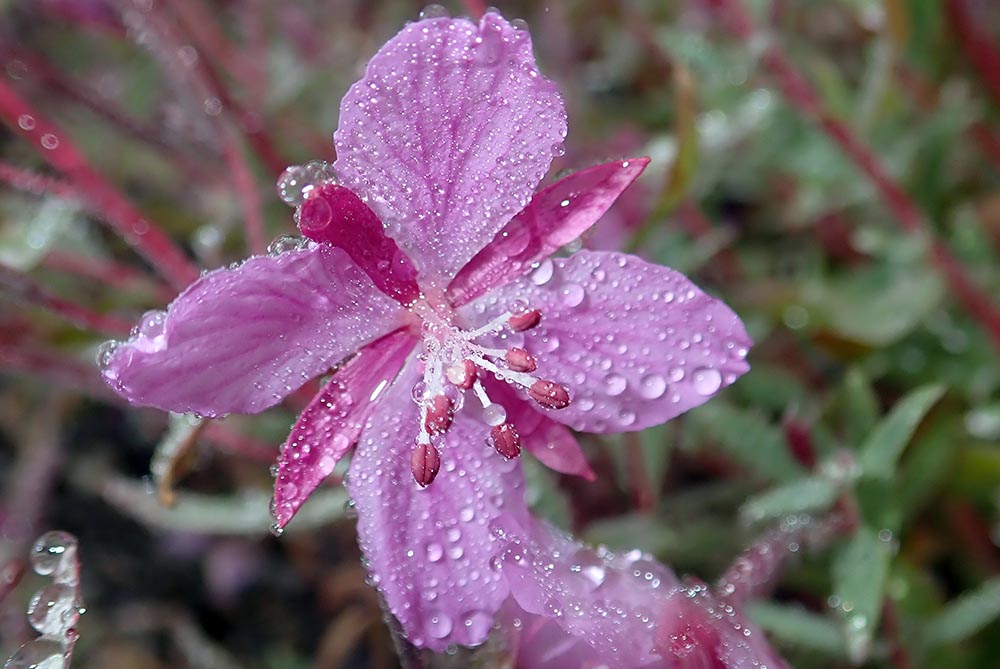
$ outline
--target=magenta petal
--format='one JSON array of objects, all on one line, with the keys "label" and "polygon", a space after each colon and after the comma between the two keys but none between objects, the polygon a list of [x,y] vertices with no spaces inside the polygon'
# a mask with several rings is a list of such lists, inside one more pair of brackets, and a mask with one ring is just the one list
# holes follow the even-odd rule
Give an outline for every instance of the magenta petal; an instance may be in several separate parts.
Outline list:
[{"label": "magenta petal", "polygon": [[336,171],[344,184],[360,195],[382,220],[387,230],[418,267],[423,281],[441,288],[527,203],[567,132],[564,106],[554,84],[538,74],[528,31],[517,30],[496,13],[486,13],[477,25],[465,19],[429,19],[406,26],[373,57],[362,80],[354,84],[343,99],[335,141],[337,153]]},{"label": "magenta petal", "polygon": [[518,460],[506,460],[485,444],[488,426],[476,418],[468,404],[458,412],[441,445],[441,468],[435,480],[425,488],[418,487],[411,474],[410,453],[417,439],[418,409],[411,397],[412,387],[419,379],[416,361],[413,357],[369,420],[353,456],[347,484],[357,509],[359,540],[373,580],[412,644],[441,651],[450,644],[475,645],[484,641],[493,624],[494,616],[508,594],[507,584],[491,562],[500,546],[490,527],[501,515],[523,523],[526,512],[523,481]]},{"label": "magenta petal", "polygon": [[547,258],[559,248],[577,239],[601,218],[622,193],[642,172],[649,163],[649,158],[636,158],[605,163],[573,173],[538,192],[527,207],[506,225],[503,230],[462,269],[448,288],[448,296],[456,306],[464,304],[494,287],[502,285],[522,275],[531,264]]},{"label": "magenta petal", "polygon": [[297,221],[302,234],[315,241],[330,244],[344,250],[372,280],[378,289],[405,305],[416,299],[420,292],[416,282],[416,271],[409,259],[386,234],[377,216],[358,196],[346,188],[334,183],[324,183],[311,188],[297,212]]},{"label": "magenta petal", "polygon": [[473,324],[486,321],[519,303],[542,312],[541,324],[531,330],[492,342],[498,347],[522,346],[537,359],[537,376],[553,380],[569,388],[571,405],[561,410],[546,410],[546,415],[577,430],[602,433],[639,430],[668,420],[689,409],[700,405],[749,369],[745,358],[751,343],[740,320],[724,303],[707,295],[678,272],[622,253],[580,251],[570,257],[544,261],[530,276],[517,280],[463,307],[462,314]]},{"label": "magenta petal", "polygon": [[[507,534],[501,560],[503,573],[518,604],[528,613],[553,619],[569,636],[583,641],[605,662],[622,667],[642,667],[656,664],[660,659],[655,632],[660,621],[676,606],[671,601],[671,593],[677,589],[679,582],[670,570],[638,550],[616,555],[603,551],[596,552],[562,535],[547,525],[533,520],[526,535]],[[520,666],[536,666],[525,658],[519,657]]]},{"label": "magenta petal", "polygon": [[113,388],[132,403],[178,412],[196,412],[209,417],[229,413],[255,413],[272,406],[309,379],[319,375],[353,351],[400,326],[404,312],[397,302],[382,294],[343,251],[322,245],[271,256],[253,257],[234,269],[218,269],[203,276],[189,287],[162,313],[149,315],[130,339],[102,355],[102,376]]},{"label": "magenta petal", "polygon": [[278,457],[273,511],[277,527],[282,529],[355,443],[379,396],[397,375],[415,342],[409,331],[401,330],[368,345],[340,369],[316,396],[298,418]]}]

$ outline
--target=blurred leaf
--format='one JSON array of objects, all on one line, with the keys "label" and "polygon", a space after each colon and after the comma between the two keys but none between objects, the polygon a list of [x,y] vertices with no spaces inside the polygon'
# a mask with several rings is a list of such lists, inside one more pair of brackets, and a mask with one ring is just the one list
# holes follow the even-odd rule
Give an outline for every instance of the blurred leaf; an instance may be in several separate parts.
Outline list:
[{"label": "blurred leaf", "polygon": [[925,415],[944,393],[945,387],[937,385],[931,385],[913,391],[899,402],[892,410],[875,428],[861,447],[859,461],[863,474],[867,476],[886,479],[892,476],[901,453]]},{"label": "blurred leaf", "polygon": [[845,376],[842,391],[844,406],[844,416],[850,445],[856,448],[860,446],[862,438],[872,430],[878,420],[879,412],[879,406],[878,399],[867,376],[860,368],[852,367]]},{"label": "blurred leaf", "polygon": [[788,514],[806,513],[826,510],[836,498],[838,489],[832,481],[822,478],[810,477],[776,487],[753,497],[742,507],[741,512],[749,521],[758,522],[769,519],[779,518]]},{"label": "blurred leaf", "polygon": [[677,139],[677,150],[675,158],[670,167],[664,189],[657,207],[657,216],[663,216],[669,213],[685,195],[693,178],[698,160],[697,95],[696,81],[691,70],[682,61],[675,61],[673,70],[674,112],[674,135]]},{"label": "blurred leaf", "polygon": [[849,542],[835,554],[833,565],[833,594],[839,599],[840,605],[838,609],[844,619],[848,656],[856,663],[862,662],[869,654],[873,635],[878,625],[886,583],[890,557],[890,543],[881,540],[875,530],[867,526],[860,526]]},{"label": "blurred leaf", "polygon": [[885,12],[887,32],[896,52],[901,54],[905,49],[909,38],[910,26],[908,7],[906,0],[883,0]]},{"label": "blurred leaf", "polygon": [[0,264],[22,271],[27,271],[33,268],[72,226],[79,215],[78,207],[66,200],[49,196],[36,206],[8,206],[20,200],[5,200],[0,215]]},{"label": "blurred leaf", "polygon": [[845,641],[842,629],[829,617],[816,614],[799,606],[760,601],[750,604],[747,609],[749,617],[766,632],[773,637],[783,646],[822,653],[837,657],[844,657]]},{"label": "blurred leaf", "polygon": [[716,444],[758,476],[770,480],[787,481],[795,479],[804,473],[802,467],[793,459],[788,450],[783,431],[778,427],[768,422],[757,413],[728,405],[718,399],[688,413],[686,423],[696,435]]},{"label": "blurred leaf", "polygon": [[937,615],[926,622],[924,641],[929,646],[948,643],[959,643],[963,642],[1000,616],[1000,578],[992,578],[973,591],[965,593],[951,602]]}]

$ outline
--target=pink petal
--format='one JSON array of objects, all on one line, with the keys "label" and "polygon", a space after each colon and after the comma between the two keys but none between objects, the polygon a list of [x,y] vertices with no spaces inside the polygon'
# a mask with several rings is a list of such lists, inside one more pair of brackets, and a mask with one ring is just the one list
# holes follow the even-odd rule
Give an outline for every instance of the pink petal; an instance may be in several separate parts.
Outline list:
[{"label": "pink petal", "polygon": [[379,396],[397,375],[416,342],[408,330],[400,330],[367,346],[341,368],[316,396],[298,418],[278,457],[273,511],[278,528],[283,528],[355,443],[365,422],[375,407]]},{"label": "pink petal", "polygon": [[521,437],[522,446],[531,452],[537,459],[550,468],[559,472],[583,477],[592,482],[596,477],[573,434],[566,428],[535,409],[532,404],[519,398],[506,383],[486,381],[490,398],[505,408],[510,422],[514,425]]},{"label": "pink petal", "polygon": [[523,481],[518,460],[505,460],[485,444],[488,428],[467,406],[458,412],[441,445],[441,468],[435,480],[425,488],[418,487],[411,474],[410,455],[417,438],[418,409],[411,397],[412,387],[419,379],[414,357],[370,418],[353,457],[347,484],[357,509],[359,540],[373,579],[413,645],[442,651],[448,644],[475,645],[484,641],[509,588],[491,562],[500,547],[490,527],[501,515],[522,523],[526,512]]},{"label": "pink petal", "polygon": [[[547,525],[533,520],[526,535],[506,534],[504,550],[501,556],[502,570],[515,600],[526,612],[554,620],[568,637],[583,641],[599,659],[614,666],[627,667],[659,666],[660,656],[655,633],[662,617],[675,607],[671,602],[671,594],[680,584],[671,571],[638,550],[616,555],[604,551],[596,552],[562,535]],[[531,646],[526,646],[518,656],[519,666],[546,666],[544,654],[552,651],[543,647],[534,650],[544,655],[540,658],[527,658],[524,654],[532,652]],[[551,644],[559,644],[558,635],[551,629],[546,632]],[[571,650],[568,638],[560,645],[567,653]],[[581,648],[572,653],[581,655]]]},{"label": "pink petal", "polygon": [[415,301],[420,292],[416,282],[416,271],[409,259],[386,234],[380,220],[358,196],[346,188],[332,182],[318,185],[308,191],[306,198],[297,211],[297,221],[302,234],[315,241],[330,244],[344,250],[372,280],[378,289],[405,305]]},{"label": "pink petal", "polygon": [[538,192],[527,207],[506,225],[503,230],[462,269],[448,288],[448,295],[454,305],[464,304],[494,287],[502,285],[524,274],[532,264],[547,258],[559,248],[576,240],[600,219],[622,193],[642,172],[649,163],[649,158],[635,158],[605,163],[573,173]]},{"label": "pink petal", "polygon": [[176,412],[196,412],[210,417],[228,413],[256,413],[274,405],[309,379],[320,374],[353,351],[401,325],[404,312],[396,301],[382,294],[343,251],[323,245],[270,256],[253,257],[234,269],[220,269],[206,274],[185,290],[170,306],[167,312],[148,315],[132,338],[102,354],[102,374],[107,383],[130,402]]},{"label": "pink petal", "polygon": [[749,369],[745,357],[751,343],[739,318],[720,301],[706,295],[680,273],[623,253],[581,251],[570,257],[544,261],[534,272],[463,307],[462,314],[473,324],[485,322],[520,303],[542,311],[541,323],[532,330],[495,339],[491,344],[500,348],[523,346],[537,359],[536,375],[567,386],[572,402],[566,409],[546,410],[546,415],[577,430],[603,433],[637,430],[669,420],[688,409],[700,405]]},{"label": "pink petal", "polygon": [[430,19],[408,25],[372,57],[363,79],[352,86],[342,101],[339,126],[334,138],[338,157],[335,168],[343,183],[361,196],[385,224],[387,230],[417,266],[422,281],[442,288],[528,201],[566,135],[565,109],[554,84],[538,74],[528,32],[515,29],[496,13],[486,13],[477,25],[465,19]]},{"label": "pink petal", "polygon": [[660,617],[656,634],[657,648],[662,655],[675,658],[677,669],[700,669],[707,667],[722,669],[787,669],[788,665],[770,646],[764,634],[747,620],[740,611],[716,599],[702,583],[675,590],[671,597],[671,602]]}]

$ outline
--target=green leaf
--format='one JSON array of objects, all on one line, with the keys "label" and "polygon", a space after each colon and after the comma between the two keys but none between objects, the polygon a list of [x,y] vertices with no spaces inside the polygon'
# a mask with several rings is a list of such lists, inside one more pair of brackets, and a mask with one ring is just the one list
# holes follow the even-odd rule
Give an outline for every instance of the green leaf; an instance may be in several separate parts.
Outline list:
[{"label": "green leaf", "polygon": [[810,477],[776,487],[762,494],[754,496],[742,507],[741,512],[748,521],[757,522],[790,514],[813,512],[826,510],[836,498],[838,488],[828,479]]},{"label": "green leaf", "polygon": [[960,643],[967,639],[1000,616],[1000,578],[994,578],[984,583],[976,589],[961,596],[951,602],[937,615],[927,622],[924,637],[925,643],[930,646],[939,644]]},{"label": "green leaf", "polygon": [[844,657],[845,641],[843,631],[831,618],[811,612],[799,606],[793,606],[761,601],[752,603],[746,609],[751,620],[785,647],[818,652],[837,657]]},{"label": "green leaf", "polygon": [[872,431],[861,448],[860,463],[862,471],[865,476],[887,479],[892,476],[897,462],[905,446],[909,442],[918,426],[928,411],[944,395],[945,387],[938,385],[929,385],[915,390],[902,399],[882,421]]},{"label": "green leaf", "polygon": [[870,652],[873,633],[878,624],[884,595],[891,551],[889,542],[881,540],[875,530],[863,525],[835,556],[833,566],[833,592],[841,604],[838,609],[843,619],[848,655],[852,661],[859,664],[867,658]]},{"label": "green leaf", "polygon": [[842,390],[844,417],[849,438],[852,446],[859,444],[864,435],[868,434],[877,422],[879,413],[879,405],[877,397],[866,374],[859,367],[852,367],[845,376]]}]

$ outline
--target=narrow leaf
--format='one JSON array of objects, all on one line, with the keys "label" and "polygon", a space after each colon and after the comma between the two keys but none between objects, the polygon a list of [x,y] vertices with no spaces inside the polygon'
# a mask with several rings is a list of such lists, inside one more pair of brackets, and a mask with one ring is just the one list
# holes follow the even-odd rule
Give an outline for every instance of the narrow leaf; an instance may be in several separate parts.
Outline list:
[{"label": "narrow leaf", "polygon": [[837,494],[837,489],[833,482],[826,479],[810,477],[779,486],[752,498],[742,507],[741,512],[748,521],[755,522],[776,518],[789,514],[814,512],[826,510],[833,502]]},{"label": "narrow leaf", "polygon": [[814,651],[837,657],[844,657],[845,641],[843,631],[832,618],[816,614],[798,606],[793,606],[761,601],[750,604],[747,608],[748,615],[755,623],[783,646],[808,651]]},{"label": "narrow leaf", "polygon": [[926,623],[925,642],[930,645],[961,643],[1000,616],[1000,578],[995,578],[986,582],[976,589],[964,594],[948,604],[939,614]]},{"label": "narrow leaf", "polygon": [[843,620],[849,658],[854,662],[860,664],[868,657],[874,631],[877,627],[883,600],[891,550],[889,542],[881,540],[875,530],[863,525],[835,557],[833,565],[833,590],[840,603],[839,610]]},{"label": "narrow leaf", "polygon": [[937,385],[929,385],[913,391],[897,404],[893,409],[872,431],[861,448],[860,463],[863,474],[867,476],[886,479],[892,476],[896,464],[905,446],[910,440],[921,421],[932,406],[940,399],[944,392],[944,387]]}]

